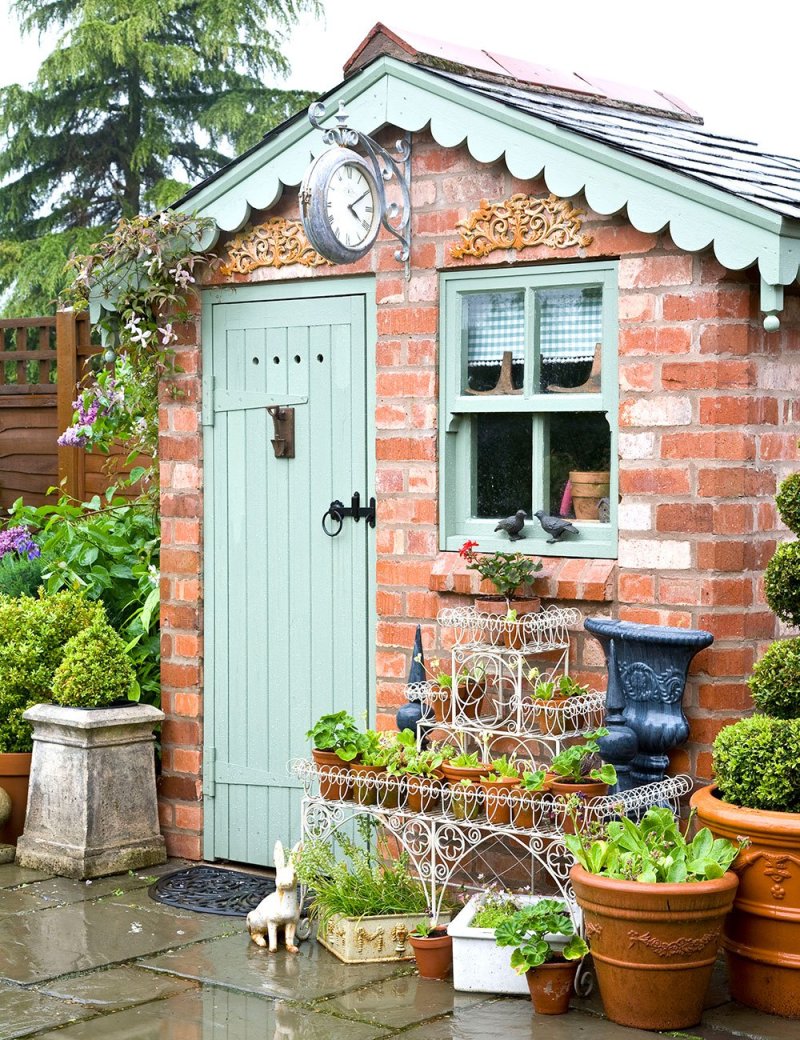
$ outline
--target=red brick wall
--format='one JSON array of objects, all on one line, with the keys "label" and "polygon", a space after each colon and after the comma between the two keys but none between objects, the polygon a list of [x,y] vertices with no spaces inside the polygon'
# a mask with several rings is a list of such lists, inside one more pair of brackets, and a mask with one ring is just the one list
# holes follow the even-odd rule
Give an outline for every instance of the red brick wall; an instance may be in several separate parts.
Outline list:
[{"label": "red brick wall", "polygon": [[[761,574],[779,533],[772,497],[777,482],[796,456],[794,436],[785,425],[800,417],[800,298],[790,295],[779,334],[762,332],[755,275],[726,273],[709,254],[683,255],[666,235],[643,234],[616,218],[587,213],[583,226],[594,238],[587,248],[537,248],[490,254],[490,266],[620,257],[620,562],[547,559],[536,588],[543,595],[629,620],[708,628],[716,637],[715,645],[698,658],[686,694],[686,708],[692,724],[691,744],[675,756],[675,765],[707,778],[710,771],[709,744],[721,725],[751,706],[745,681],[757,652],[776,630],[763,600]],[[438,271],[480,264],[450,258],[455,226],[484,198],[502,199],[517,191],[548,194],[544,183],[514,180],[500,162],[479,166],[464,149],[442,150],[425,134],[416,134],[413,159],[412,276],[408,282],[394,258],[395,242],[382,238],[372,253],[350,268],[264,269],[228,280],[210,272],[207,282],[267,281],[375,272],[378,311],[376,432],[378,675],[379,724],[390,726],[403,695],[415,625],[421,621],[426,650],[436,644],[435,616],[441,605],[466,602],[478,579],[437,550],[437,381]],[[202,596],[199,542],[202,466],[199,430],[199,330],[195,324],[184,328],[182,398],[165,400],[162,415],[163,598],[164,768],[161,784],[162,823],[172,854],[200,856],[201,809],[199,784],[202,702]],[[595,641],[578,634],[573,652],[573,671],[600,686],[603,682],[602,656]],[[290,190],[272,213],[297,217],[296,194]]]}]

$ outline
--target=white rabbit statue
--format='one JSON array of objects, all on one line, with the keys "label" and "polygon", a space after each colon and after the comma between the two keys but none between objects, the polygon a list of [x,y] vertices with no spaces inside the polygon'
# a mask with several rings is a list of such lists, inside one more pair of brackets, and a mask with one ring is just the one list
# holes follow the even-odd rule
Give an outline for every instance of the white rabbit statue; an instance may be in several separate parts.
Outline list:
[{"label": "white rabbit statue", "polygon": [[276,891],[264,898],[255,909],[248,914],[246,920],[248,932],[252,941],[261,947],[266,947],[265,932],[269,938],[269,952],[277,952],[279,926],[284,927],[286,951],[297,954],[299,948],[295,944],[295,937],[300,911],[297,894],[295,865],[294,860],[301,847],[300,843],[294,846],[287,859],[281,842],[277,840],[274,850],[274,859],[276,870]]}]

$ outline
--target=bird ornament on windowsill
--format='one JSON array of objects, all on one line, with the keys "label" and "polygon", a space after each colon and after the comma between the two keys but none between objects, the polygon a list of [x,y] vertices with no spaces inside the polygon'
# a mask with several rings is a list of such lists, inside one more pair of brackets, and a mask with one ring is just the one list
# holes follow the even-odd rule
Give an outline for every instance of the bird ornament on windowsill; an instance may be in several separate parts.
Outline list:
[{"label": "bird ornament on windowsill", "polygon": [[523,531],[527,514],[524,510],[518,509],[514,515],[498,521],[494,531],[504,531],[508,534],[510,541],[515,541],[520,540],[525,537],[521,532]]},{"label": "bird ornament on windowsill", "polygon": [[538,510],[533,514],[539,521],[545,533],[550,536],[547,540],[548,544],[553,544],[561,540],[564,534],[579,534],[578,529],[574,526],[570,520],[551,515],[545,514],[543,510]]}]

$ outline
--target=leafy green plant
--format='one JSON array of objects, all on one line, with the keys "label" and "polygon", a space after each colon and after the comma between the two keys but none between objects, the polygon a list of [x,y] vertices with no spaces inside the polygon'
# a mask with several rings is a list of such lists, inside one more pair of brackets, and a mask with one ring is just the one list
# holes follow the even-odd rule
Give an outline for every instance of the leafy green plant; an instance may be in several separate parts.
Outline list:
[{"label": "leafy green plant", "polygon": [[498,925],[514,916],[518,909],[518,905],[515,896],[511,893],[499,890],[495,887],[490,887],[479,897],[476,911],[470,922],[470,927],[495,929]]},{"label": "leafy green plant", "polygon": [[713,743],[713,768],[720,794],[725,801],[747,808],[781,812],[800,812],[800,718],[786,719],[755,715],[743,719],[721,730]]},{"label": "leafy green plant", "polygon": [[554,698],[567,698],[589,694],[589,687],[578,683],[568,675],[564,675],[552,680],[544,680],[540,678],[538,669],[532,668],[527,675],[528,683],[534,687],[530,697],[537,700],[550,700]]},{"label": "leafy green plant", "polygon": [[776,503],[779,515],[784,524],[796,535],[800,536],[800,472],[791,474],[783,480],[776,496]]},{"label": "leafy green plant", "polygon": [[554,757],[550,766],[550,771],[555,774],[560,781],[577,784],[586,781],[605,783],[610,785],[616,783],[617,776],[613,765],[605,763],[598,767],[592,767],[592,759],[599,755],[600,749],[597,738],[608,735],[608,729],[600,728],[593,732],[585,734],[583,743],[570,746]]},{"label": "leafy green plant", "polygon": [[543,790],[547,774],[546,770],[539,769],[532,772],[524,772],[521,779],[520,789],[524,791],[533,793]]},{"label": "leafy green plant", "polygon": [[351,761],[356,758],[359,753],[362,736],[353,717],[347,711],[343,710],[338,712],[326,714],[320,717],[312,728],[306,734],[306,739],[311,739],[314,749],[335,753],[343,761]]},{"label": "leafy green plant", "polygon": [[63,659],[66,646],[72,637],[90,627],[95,620],[103,617],[103,607],[72,591],[64,591],[42,598],[18,598],[0,597],[0,752],[29,752],[32,745],[30,725],[22,719],[22,713],[35,703],[51,702],[53,676]]},{"label": "leafy green plant", "polygon": [[[575,931],[574,925],[563,901],[550,899],[543,899],[521,908],[509,919],[499,924],[495,930],[495,939],[498,946],[512,947],[511,966],[518,974],[522,974],[543,964],[557,959],[578,960],[588,952],[588,945]],[[568,936],[568,941],[563,945],[553,945],[550,936]]]},{"label": "leafy green plant", "polygon": [[128,697],[133,690],[134,670],[125,652],[125,645],[119,635],[111,628],[104,616],[98,615],[88,627],[71,638],[65,647],[63,658],[53,675],[52,698],[55,703],[65,706],[84,708],[100,707]]},{"label": "leafy green plant", "polygon": [[449,764],[455,767],[464,768],[475,768],[483,764],[479,758],[479,754],[476,752],[466,753],[468,752],[463,752],[454,756],[449,760]]},{"label": "leafy green plant", "polygon": [[754,667],[749,683],[756,707],[765,714],[775,718],[787,719],[800,717],[800,636],[773,642]]},{"label": "leafy green plant", "polygon": [[794,627],[800,626],[800,540],[780,544],[766,568],[764,575],[764,586],[766,599],[773,612],[785,623]]},{"label": "leafy green plant", "polygon": [[477,555],[473,550],[479,543],[466,541],[458,553],[468,561],[467,568],[478,572],[483,579],[492,582],[498,595],[510,600],[522,586],[529,585],[534,579],[534,574],[542,568],[541,561],[521,553],[496,552],[489,554]]},{"label": "leafy green plant", "polygon": [[437,775],[438,768],[445,761],[445,757],[439,748],[431,748],[420,751],[414,755],[410,756],[403,766],[400,771],[408,775],[424,777],[432,777]]},{"label": "leafy green plant", "polygon": [[382,768],[386,766],[392,753],[392,739],[389,734],[379,733],[373,730],[367,730],[362,734],[358,743],[360,763],[375,768]]},{"label": "leafy green plant", "polygon": [[715,839],[708,828],[702,828],[690,842],[689,836],[692,824],[691,816],[683,831],[671,810],[661,807],[653,807],[646,812],[639,823],[625,817],[608,823],[602,837],[590,837],[576,828],[576,833],[563,835],[566,845],[584,869],[591,873],[622,880],[633,880],[645,883],[680,883],[716,879],[723,876],[746,843],[742,839],[737,845],[725,839]]},{"label": "leafy green plant", "polygon": [[43,564],[40,558],[30,559],[25,555],[7,554],[0,559],[0,595],[15,597],[24,596],[35,597],[41,584]]},{"label": "leafy green plant", "polygon": [[491,762],[491,770],[487,775],[480,778],[482,781],[495,782],[505,779],[519,779],[519,769],[513,755],[509,758],[506,754]]}]

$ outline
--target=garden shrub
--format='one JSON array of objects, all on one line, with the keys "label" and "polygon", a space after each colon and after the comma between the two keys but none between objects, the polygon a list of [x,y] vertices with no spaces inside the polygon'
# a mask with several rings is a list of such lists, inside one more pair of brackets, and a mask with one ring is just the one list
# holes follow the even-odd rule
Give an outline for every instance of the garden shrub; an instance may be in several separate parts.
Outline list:
[{"label": "garden shrub", "polygon": [[756,707],[764,714],[777,718],[787,719],[800,717],[800,636],[774,642],[755,665],[749,684]]},{"label": "garden shrub", "polygon": [[768,604],[775,614],[784,622],[794,627],[800,626],[800,541],[793,541],[778,545],[775,553],[766,568],[764,578],[765,593]]},{"label": "garden shrub", "polygon": [[40,558],[31,558],[7,554],[0,559],[0,595],[12,597],[26,596],[35,597],[42,580],[42,563]]},{"label": "garden shrub", "polygon": [[800,471],[789,475],[781,484],[776,497],[776,505],[782,522],[796,535],[800,536]]},{"label": "garden shrub", "polygon": [[104,706],[118,700],[127,698],[134,684],[134,670],[125,652],[125,644],[103,616],[98,615],[89,627],[71,638],[65,648],[63,658],[53,676],[52,698],[55,703],[65,706],[87,708]]},{"label": "garden shrub", "polygon": [[713,744],[713,766],[720,795],[726,801],[742,807],[771,811],[800,812],[800,719],[778,719],[755,714],[721,730]]},{"label": "garden shrub", "polygon": [[53,677],[64,656],[65,646],[71,638],[89,627],[104,612],[101,604],[91,602],[77,592],[64,591],[54,595],[35,599],[27,597],[16,598],[0,597],[0,752],[22,752],[31,750],[31,729],[21,718],[23,712],[34,703],[50,702]]}]

